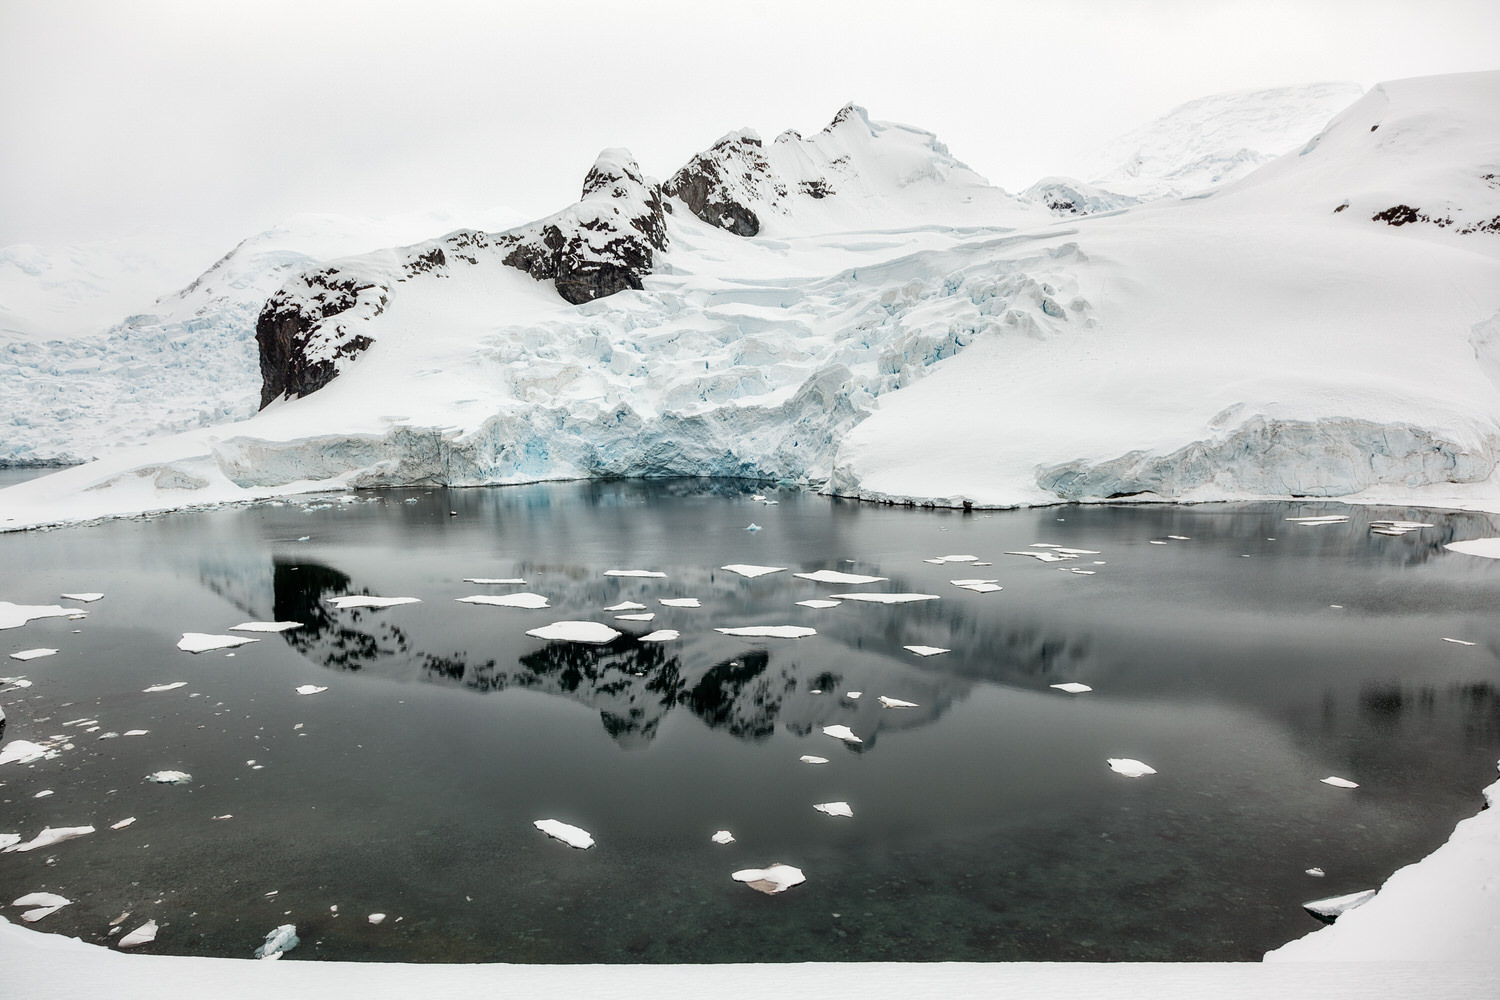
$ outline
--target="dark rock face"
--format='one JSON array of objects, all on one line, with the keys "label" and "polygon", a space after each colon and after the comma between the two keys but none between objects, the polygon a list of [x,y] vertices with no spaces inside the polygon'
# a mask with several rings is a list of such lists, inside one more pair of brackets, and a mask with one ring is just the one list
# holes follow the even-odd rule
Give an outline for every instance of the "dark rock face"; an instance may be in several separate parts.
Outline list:
[{"label": "dark rock face", "polygon": [[786,195],[785,187],[776,183],[758,137],[745,133],[735,133],[721,139],[707,151],[699,154],[662,185],[662,193],[680,200],[696,217],[709,224],[741,236],[756,236],[761,230],[760,220],[748,203],[757,195],[763,196],[768,186],[773,194]]},{"label": "dark rock face", "polygon": [[379,315],[388,301],[388,289],[375,282],[362,282],[331,267],[303,274],[271,297],[262,309],[256,327],[262,381],[261,408],[284,395],[305,396],[327,384],[338,374],[338,360],[354,357],[374,342],[363,334],[349,334],[340,324],[336,342],[325,342],[326,350],[314,351],[309,338],[324,320],[346,313],[364,301],[368,315]]}]

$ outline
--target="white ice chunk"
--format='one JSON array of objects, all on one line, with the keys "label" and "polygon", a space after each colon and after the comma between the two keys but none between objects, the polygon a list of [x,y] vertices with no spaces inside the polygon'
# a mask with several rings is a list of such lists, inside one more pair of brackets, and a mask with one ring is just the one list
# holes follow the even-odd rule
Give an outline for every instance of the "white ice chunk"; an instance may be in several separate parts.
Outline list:
[{"label": "white ice chunk", "polygon": [[1358,783],[1349,780],[1338,776],[1331,776],[1320,779],[1320,781],[1331,786],[1342,788],[1351,789],[1359,787]]},{"label": "white ice chunk", "polygon": [[547,597],[529,592],[522,592],[502,596],[490,595],[472,595],[457,599],[458,602],[482,605],[528,609],[544,609],[550,606]]},{"label": "white ice chunk", "polygon": [[147,776],[146,780],[157,783],[183,785],[191,783],[192,777],[189,773],[178,770],[161,770]]},{"label": "white ice chunk", "polygon": [[187,682],[173,682],[150,686],[142,691],[145,693],[158,693],[173,690],[181,687],[186,686]]},{"label": "white ice chunk", "polygon": [[841,724],[837,725],[831,725],[822,727],[822,732],[826,735],[853,744],[863,743],[862,739],[855,735],[849,727]]},{"label": "white ice chunk", "polygon": [[798,605],[814,609],[828,609],[840,606],[840,601],[815,599],[794,602]]},{"label": "white ice chunk", "polygon": [[1423,528],[1435,527],[1433,523],[1422,522],[1391,520],[1375,520],[1370,522],[1371,525],[1391,528],[1406,531],[1415,530]]},{"label": "white ice chunk", "polygon": [[133,729],[125,732],[123,735],[127,737],[148,735],[149,730],[139,729]]},{"label": "white ice chunk", "polygon": [[53,648],[36,648],[20,651],[10,654],[10,658],[23,661],[40,658],[57,654],[58,650]]},{"label": "white ice chunk", "polygon": [[1003,554],[1030,557],[1043,562],[1056,562],[1063,561],[1075,557],[1056,553],[1050,550],[1042,551],[1008,551]]},{"label": "white ice chunk", "polygon": [[293,621],[248,621],[232,627],[228,631],[238,631],[268,633],[279,633],[289,630],[303,627],[304,623]]},{"label": "white ice chunk", "polygon": [[613,577],[652,578],[666,578],[667,574],[663,572],[633,569],[612,569],[604,572],[604,576]]},{"label": "white ice chunk", "polygon": [[1314,867],[1305,870],[1305,874],[1314,877],[1319,877],[1317,878],[1325,877],[1326,873],[1321,867]]},{"label": "white ice chunk", "polygon": [[750,626],[730,628],[716,628],[715,631],[728,635],[744,637],[764,637],[796,639],[817,634],[816,629],[809,627],[786,625],[777,626]]},{"label": "white ice chunk", "polygon": [[57,828],[46,827],[31,841],[14,844],[4,849],[6,853],[14,852],[23,853],[50,846],[93,833],[96,829],[92,826],[81,826],[79,827]]},{"label": "white ice chunk", "polygon": [[196,653],[224,648],[230,648],[259,641],[257,638],[226,635],[217,635],[193,632],[185,632],[176,647],[181,650]]},{"label": "white ice chunk", "polygon": [[925,657],[948,652],[952,650],[947,648],[927,646],[925,645],[908,645],[903,647],[907,650],[917,655]]},{"label": "white ice chunk", "polygon": [[1348,516],[1342,515],[1322,515],[1324,516],[1300,517],[1290,517],[1283,519],[1290,522],[1310,525],[1317,525],[1343,523],[1349,520]]},{"label": "white ice chunk", "polygon": [[846,692],[845,697],[851,700],[857,700],[861,698],[863,691],[854,691]]},{"label": "white ice chunk", "polygon": [[753,532],[758,532],[764,529],[753,521],[742,530]]},{"label": "white ice chunk", "polygon": [[877,700],[886,708],[914,708],[919,707],[917,703],[907,701],[882,695]]},{"label": "white ice chunk", "polygon": [[817,765],[829,763],[829,759],[824,757],[813,755],[801,755],[798,760],[804,763]]},{"label": "white ice chunk", "polygon": [[294,689],[298,695],[311,695],[323,692],[329,689],[325,686],[319,686],[311,684],[305,684]]},{"label": "white ice chunk", "polygon": [[631,601],[625,601],[602,609],[607,612],[621,612],[645,610],[647,606],[643,604]]},{"label": "white ice chunk", "polygon": [[18,605],[10,602],[0,601],[0,629],[7,629],[19,627],[32,620],[51,617],[64,617],[79,613],[77,609],[60,607],[55,605],[47,606]]},{"label": "white ice chunk", "polygon": [[110,825],[112,829],[119,830],[130,826],[136,821],[136,817],[130,817]]},{"label": "white ice chunk", "polygon": [[548,640],[576,642],[594,644],[606,644],[619,637],[621,633],[605,624],[588,621],[559,621],[543,627],[526,631],[527,635]]},{"label": "white ice chunk", "polygon": [[57,755],[50,747],[30,741],[17,739],[9,742],[0,748],[0,765],[11,763],[17,763],[24,764]]},{"label": "white ice chunk", "polygon": [[984,581],[977,580],[961,582],[955,581],[955,586],[978,593],[991,593],[1000,591],[1004,588],[993,581]]},{"label": "white ice chunk", "polygon": [[1312,901],[1303,904],[1303,908],[1313,914],[1328,921],[1332,921],[1342,914],[1367,902],[1377,894],[1377,890],[1369,889],[1349,894]]},{"label": "white ice chunk", "polygon": [[1477,645],[1475,642],[1446,637],[1442,637],[1442,641],[1465,646],[1473,646]]},{"label": "white ice chunk", "polygon": [[669,598],[667,599],[659,599],[660,604],[667,607],[678,608],[701,608],[701,601],[696,598]]},{"label": "white ice chunk", "polygon": [[721,569],[749,578],[755,578],[773,573],[785,571],[787,567],[776,567],[747,564],[730,564],[721,567]]},{"label": "white ice chunk", "polygon": [[1128,777],[1134,778],[1157,773],[1154,768],[1138,760],[1127,758],[1108,758],[1107,762],[1111,770]]},{"label": "white ice chunk", "polygon": [[36,892],[24,895],[13,902],[12,906],[29,906],[36,907],[22,913],[21,918],[27,922],[35,922],[65,906],[71,905],[72,901],[56,893]]},{"label": "white ice chunk", "polygon": [[293,923],[279,926],[266,934],[264,944],[256,948],[254,954],[256,958],[264,960],[272,960],[279,959],[283,953],[296,947],[300,942]]},{"label": "white ice chunk", "polygon": [[526,581],[522,578],[464,578],[462,582],[483,585],[523,585]]},{"label": "white ice chunk", "polygon": [[118,943],[118,947],[122,949],[134,948],[154,941],[157,935],[158,927],[154,919],[148,919],[144,924],[122,937]]},{"label": "white ice chunk", "polygon": [[838,585],[865,585],[890,579],[885,577],[846,573],[830,570],[820,570],[809,573],[794,573],[795,577],[819,583]]},{"label": "white ice chunk", "polygon": [[1484,558],[1500,559],[1500,537],[1490,537],[1449,543],[1445,544],[1445,548],[1463,554],[1467,554]]},{"label": "white ice chunk", "polygon": [[[372,925],[379,925],[383,923],[387,916],[385,913],[377,912],[368,915],[367,920]],[[473,581],[464,581],[467,582],[475,582]]]},{"label": "white ice chunk", "polygon": [[332,604],[339,609],[364,608],[373,608],[378,609],[407,604],[420,603],[420,599],[412,597],[379,597],[368,595],[349,595],[328,598],[328,602]]},{"label": "white ice chunk", "polygon": [[736,840],[729,830],[719,830],[712,835],[711,839],[713,843],[724,845],[732,843]]},{"label": "white ice chunk", "polygon": [[1057,689],[1071,694],[1075,694],[1089,692],[1094,690],[1088,685],[1077,682],[1066,682],[1064,683],[1050,685],[1051,688]]},{"label": "white ice chunk", "polygon": [[64,593],[59,595],[61,598],[86,603],[90,603],[100,600],[105,595],[101,592],[85,592],[83,593]]},{"label": "white ice chunk", "polygon": [[847,593],[843,594],[830,594],[829,598],[844,601],[855,601],[872,603],[893,604],[905,603],[940,599],[939,595],[935,595],[915,593]]},{"label": "white ice chunk", "polygon": [[[1072,556],[1091,555],[1097,555],[1102,553],[1097,550],[1090,550],[1078,548],[1071,548],[1059,546],[1053,546],[1052,551],[1060,554]],[[1179,537],[1177,536],[1167,536],[1170,537]]]},{"label": "white ice chunk", "polygon": [[805,875],[800,869],[779,863],[775,863],[764,869],[746,869],[734,872],[731,877],[735,880],[747,883],[750,887],[767,894],[777,894],[792,886],[805,882]]},{"label": "white ice chunk", "polygon": [[839,801],[835,802],[822,803],[814,805],[814,808],[819,811],[831,816],[852,818],[852,810],[847,802]]},{"label": "white ice chunk", "polygon": [[595,840],[588,832],[578,827],[553,819],[535,820],[533,825],[542,832],[575,848],[582,849],[587,849],[593,846]]},{"label": "white ice chunk", "polygon": [[623,621],[644,622],[648,622],[654,620],[655,614],[651,612],[645,612],[641,613],[615,615],[615,619]]},{"label": "white ice chunk", "polygon": [[974,562],[978,560],[978,556],[971,554],[960,554],[934,557],[942,563],[953,563]]},{"label": "white ice chunk", "polygon": [[671,629],[660,629],[640,637],[639,641],[644,642],[660,642],[673,641],[680,638],[680,631]]}]

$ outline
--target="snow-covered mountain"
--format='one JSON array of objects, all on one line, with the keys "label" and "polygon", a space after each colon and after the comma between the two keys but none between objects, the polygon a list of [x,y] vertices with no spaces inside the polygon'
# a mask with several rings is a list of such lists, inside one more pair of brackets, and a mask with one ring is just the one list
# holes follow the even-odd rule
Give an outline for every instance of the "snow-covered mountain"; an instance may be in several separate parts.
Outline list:
[{"label": "snow-covered mountain", "polygon": [[[294,279],[266,304],[261,326],[285,342],[261,356],[286,377],[253,419],[159,441],[4,493],[8,525],[329,487],[438,482],[460,485],[613,475],[717,474],[785,479],[870,499],[999,506],[1077,500],[1339,496],[1500,505],[1500,370],[1493,345],[1500,339],[1500,110],[1500,73],[1399,81],[1376,88],[1293,152],[1201,198],[1156,201],[1104,216],[1063,219],[984,185],[926,134],[846,110],[815,140],[787,139],[781,154],[732,133],[660,186],[613,151],[588,175],[581,202],[545,220],[502,233],[471,232],[336,262]],[[588,294],[569,297],[566,275],[583,276]]]}]

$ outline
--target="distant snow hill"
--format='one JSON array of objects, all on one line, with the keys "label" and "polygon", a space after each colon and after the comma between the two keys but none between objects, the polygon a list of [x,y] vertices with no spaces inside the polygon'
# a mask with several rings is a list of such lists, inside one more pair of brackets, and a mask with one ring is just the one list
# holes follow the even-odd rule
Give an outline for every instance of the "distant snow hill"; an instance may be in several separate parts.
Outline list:
[{"label": "distant snow hill", "polygon": [[812,138],[731,133],[662,183],[643,175],[625,150],[607,151],[586,178],[578,204],[508,232],[460,231],[445,238],[335,261],[291,279],[258,316],[266,406],[252,419],[158,440],[5,492],[0,526],[325,488],[430,483],[467,485],[597,476],[728,475],[789,480],[868,499],[991,506],[1114,499],[1193,500],[1322,495],[1500,506],[1500,181],[1500,72],[1395,81],[1375,88],[1285,155],[1198,197],[1157,199],[1101,216],[1067,217],[987,185],[926,132],[872,120],[852,106]]}]

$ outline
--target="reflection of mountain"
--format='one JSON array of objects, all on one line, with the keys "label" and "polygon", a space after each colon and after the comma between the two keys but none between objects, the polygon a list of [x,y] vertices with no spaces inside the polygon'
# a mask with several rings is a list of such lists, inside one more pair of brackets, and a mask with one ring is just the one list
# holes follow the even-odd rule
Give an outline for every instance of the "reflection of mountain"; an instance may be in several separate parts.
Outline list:
[{"label": "reflection of mountain", "polygon": [[321,600],[324,596],[369,592],[350,590],[350,577],[334,569],[315,563],[300,560],[297,564],[276,558],[273,563],[273,617],[280,621],[302,621],[305,627],[282,633],[287,643],[310,659],[337,670],[356,671],[374,661],[408,657],[409,641],[403,630],[376,613],[358,609],[334,613]]}]

